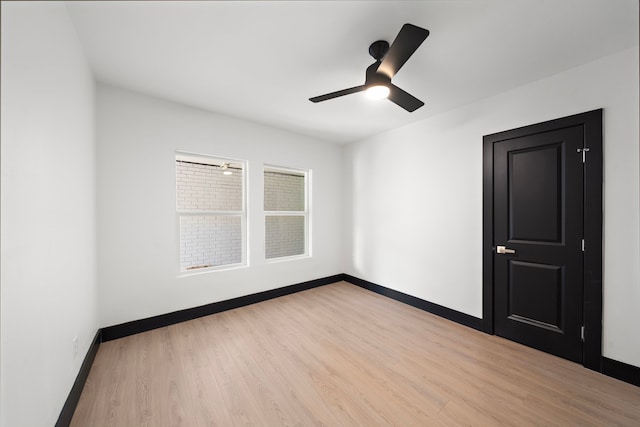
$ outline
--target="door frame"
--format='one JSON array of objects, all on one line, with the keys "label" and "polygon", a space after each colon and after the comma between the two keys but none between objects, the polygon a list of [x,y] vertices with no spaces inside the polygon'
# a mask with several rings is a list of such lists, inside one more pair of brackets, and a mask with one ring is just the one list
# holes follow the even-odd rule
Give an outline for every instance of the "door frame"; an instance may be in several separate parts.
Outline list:
[{"label": "door frame", "polygon": [[583,312],[584,320],[583,367],[602,372],[602,234],[603,200],[602,196],[603,176],[602,125],[603,109],[598,109],[583,113],[505,131],[483,136],[483,308],[482,331],[494,335],[494,258],[495,244],[493,240],[493,208],[494,204],[493,185],[494,168],[493,161],[494,144],[501,141],[575,126],[583,126],[584,146],[590,150],[585,153],[575,153],[576,156],[587,155],[584,170],[584,238],[585,242],[583,276]]}]

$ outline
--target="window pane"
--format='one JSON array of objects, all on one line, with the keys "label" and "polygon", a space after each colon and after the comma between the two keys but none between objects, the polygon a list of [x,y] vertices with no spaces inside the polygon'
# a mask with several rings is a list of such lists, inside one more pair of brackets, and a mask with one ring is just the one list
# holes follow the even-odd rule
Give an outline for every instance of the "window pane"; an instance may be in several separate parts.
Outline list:
[{"label": "window pane", "polygon": [[200,163],[180,160],[176,160],[177,207],[178,211],[208,210],[229,211],[237,211],[242,210],[242,179],[243,171],[241,165],[214,160],[211,164]]},{"label": "window pane", "polygon": [[293,172],[264,171],[264,209],[267,211],[305,211],[305,179],[304,175]]},{"label": "window pane", "polygon": [[180,263],[182,271],[232,264],[242,263],[242,223],[241,216],[207,215],[182,215],[180,219]]},{"label": "window pane", "polygon": [[296,255],[301,255],[305,253],[305,216],[266,216],[265,220],[266,248],[266,259]]}]

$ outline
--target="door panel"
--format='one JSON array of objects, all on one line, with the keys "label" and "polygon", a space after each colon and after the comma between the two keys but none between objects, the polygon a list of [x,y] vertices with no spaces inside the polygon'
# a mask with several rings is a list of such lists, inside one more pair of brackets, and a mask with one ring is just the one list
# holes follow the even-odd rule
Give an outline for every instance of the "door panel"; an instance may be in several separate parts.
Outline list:
[{"label": "door panel", "polygon": [[583,323],[583,259],[581,245],[583,234],[583,162],[579,151],[583,146],[583,130],[580,125],[546,132],[504,140],[494,144],[494,245],[506,246],[516,253],[494,253],[494,324],[496,334],[574,361],[582,361],[582,345],[580,330]]},{"label": "door panel", "polygon": [[558,188],[561,181],[562,144],[555,144],[534,149],[518,150],[508,152],[509,182],[509,240],[543,241],[561,243],[562,235],[562,208],[561,204],[562,188]]},{"label": "door panel", "polygon": [[562,297],[564,284],[562,267],[534,263],[509,260],[509,270],[508,297],[509,305],[507,313],[510,320],[518,321],[561,332],[563,328],[562,321]]}]

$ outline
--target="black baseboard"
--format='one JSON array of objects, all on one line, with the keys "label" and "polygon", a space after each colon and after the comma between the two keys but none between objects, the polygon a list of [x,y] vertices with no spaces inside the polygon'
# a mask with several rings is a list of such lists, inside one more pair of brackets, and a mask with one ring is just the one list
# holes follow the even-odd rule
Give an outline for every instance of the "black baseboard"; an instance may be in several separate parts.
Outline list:
[{"label": "black baseboard", "polygon": [[58,427],[66,427],[70,425],[74,413],[94,360],[98,351],[101,341],[101,330],[98,330],[94,338],[84,359],[75,381],[62,409],[55,426]]},{"label": "black baseboard", "polygon": [[483,331],[482,324],[482,319],[424,300],[356,277],[352,276],[348,274],[344,274],[342,279],[348,282],[361,287],[393,299],[447,319],[471,328],[481,331]]},{"label": "black baseboard", "polygon": [[605,357],[602,357],[602,373],[606,375],[640,387],[640,367],[638,367]]},{"label": "black baseboard", "polygon": [[102,329],[102,341],[104,342],[151,330],[171,325],[220,312],[237,308],[309,289],[343,280],[343,274],[326,277],[266,291],[218,302],[143,319],[106,327]]}]

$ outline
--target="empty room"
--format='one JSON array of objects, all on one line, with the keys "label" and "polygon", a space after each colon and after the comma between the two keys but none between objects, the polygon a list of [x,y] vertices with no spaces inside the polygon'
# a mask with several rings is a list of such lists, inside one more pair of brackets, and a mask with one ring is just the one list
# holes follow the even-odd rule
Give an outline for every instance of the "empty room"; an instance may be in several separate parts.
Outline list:
[{"label": "empty room", "polygon": [[579,426],[640,426],[640,145],[639,2],[633,0],[262,1],[1,1],[0,242],[0,427],[199,426]]}]

